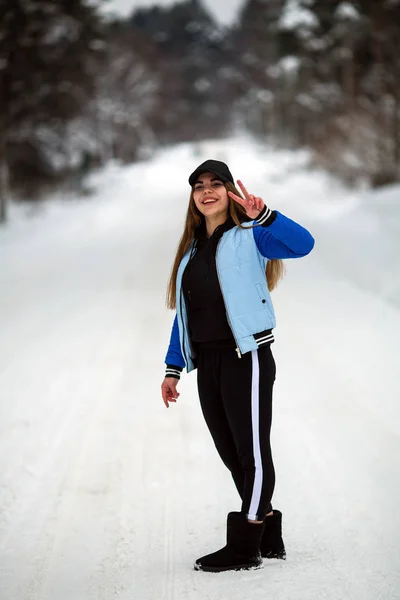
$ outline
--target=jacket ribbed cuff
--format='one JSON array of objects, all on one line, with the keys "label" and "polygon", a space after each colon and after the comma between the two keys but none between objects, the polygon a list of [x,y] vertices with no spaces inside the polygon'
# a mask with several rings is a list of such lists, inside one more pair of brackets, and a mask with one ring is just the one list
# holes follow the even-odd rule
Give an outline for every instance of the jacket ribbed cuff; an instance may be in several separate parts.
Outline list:
[{"label": "jacket ribbed cuff", "polygon": [[264,206],[264,207],[258,216],[255,220],[256,222],[264,227],[266,227],[272,224],[276,217],[276,211],[270,209],[266,206]]},{"label": "jacket ribbed cuff", "polygon": [[166,370],[165,377],[172,377],[180,380],[180,376],[183,369],[181,367],[174,365],[166,365]]}]

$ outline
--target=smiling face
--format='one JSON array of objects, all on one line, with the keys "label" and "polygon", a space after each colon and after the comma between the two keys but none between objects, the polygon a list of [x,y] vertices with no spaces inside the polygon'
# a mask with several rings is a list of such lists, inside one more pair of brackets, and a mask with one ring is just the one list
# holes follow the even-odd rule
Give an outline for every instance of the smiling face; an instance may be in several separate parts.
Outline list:
[{"label": "smiling face", "polygon": [[228,216],[229,199],[226,188],[221,180],[214,174],[210,172],[206,172],[201,174],[193,187],[193,196],[195,204],[199,211],[207,218],[213,219],[217,218],[221,219],[225,217],[224,221]]}]

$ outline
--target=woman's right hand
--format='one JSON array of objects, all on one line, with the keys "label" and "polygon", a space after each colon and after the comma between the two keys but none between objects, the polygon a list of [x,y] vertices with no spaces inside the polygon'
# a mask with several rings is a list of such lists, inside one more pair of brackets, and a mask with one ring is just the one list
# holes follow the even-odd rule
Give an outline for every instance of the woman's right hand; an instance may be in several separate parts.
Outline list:
[{"label": "woman's right hand", "polygon": [[170,401],[175,403],[180,394],[177,390],[177,386],[179,379],[172,377],[166,377],[162,383],[161,387],[162,397],[165,405],[168,409]]}]

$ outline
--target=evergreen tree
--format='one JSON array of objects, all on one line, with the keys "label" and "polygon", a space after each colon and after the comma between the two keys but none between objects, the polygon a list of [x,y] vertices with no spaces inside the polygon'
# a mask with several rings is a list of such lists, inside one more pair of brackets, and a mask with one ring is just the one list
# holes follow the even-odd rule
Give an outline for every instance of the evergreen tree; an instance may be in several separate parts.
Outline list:
[{"label": "evergreen tree", "polygon": [[161,86],[163,99],[162,109],[155,124],[161,140],[167,142],[176,139],[189,140],[210,135],[218,135],[224,131],[229,119],[229,114],[219,101],[224,90],[224,80],[219,74],[225,63],[223,34],[199,0],[188,0],[169,7],[156,7],[149,9],[141,9],[135,12],[131,20],[133,27],[143,35],[149,36],[159,51],[159,69],[162,76]]},{"label": "evergreen tree", "polygon": [[157,144],[154,132],[154,120],[159,111],[162,100],[160,72],[158,68],[158,55],[155,46],[137,31],[132,32],[132,28],[122,22],[110,24],[106,38],[106,52],[96,70],[96,93],[89,107],[89,113],[96,116],[95,122],[97,129],[98,148],[101,159],[117,158],[129,163],[149,152]]},{"label": "evergreen tree", "polygon": [[2,92],[0,100],[0,134],[2,141],[0,159],[3,171],[10,168],[12,184],[14,174],[24,173],[25,178],[42,176],[56,171],[56,165],[52,159],[61,141],[65,124],[79,113],[93,93],[93,74],[90,69],[91,59],[99,50],[100,26],[95,10],[81,0],[62,0],[56,3],[50,0],[2,0],[2,19],[0,23],[0,84]]}]

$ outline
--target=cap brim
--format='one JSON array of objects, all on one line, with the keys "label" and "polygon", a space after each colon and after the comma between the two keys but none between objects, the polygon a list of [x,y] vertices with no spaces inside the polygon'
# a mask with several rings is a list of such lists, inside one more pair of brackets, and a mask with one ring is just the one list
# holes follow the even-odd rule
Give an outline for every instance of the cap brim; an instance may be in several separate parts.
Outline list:
[{"label": "cap brim", "polygon": [[194,185],[201,174],[208,172],[210,172],[214,174],[224,183],[230,181],[227,177],[223,176],[219,173],[212,169],[208,168],[203,168],[205,169],[198,169],[196,170],[190,175],[189,179],[189,183],[192,187]]}]

